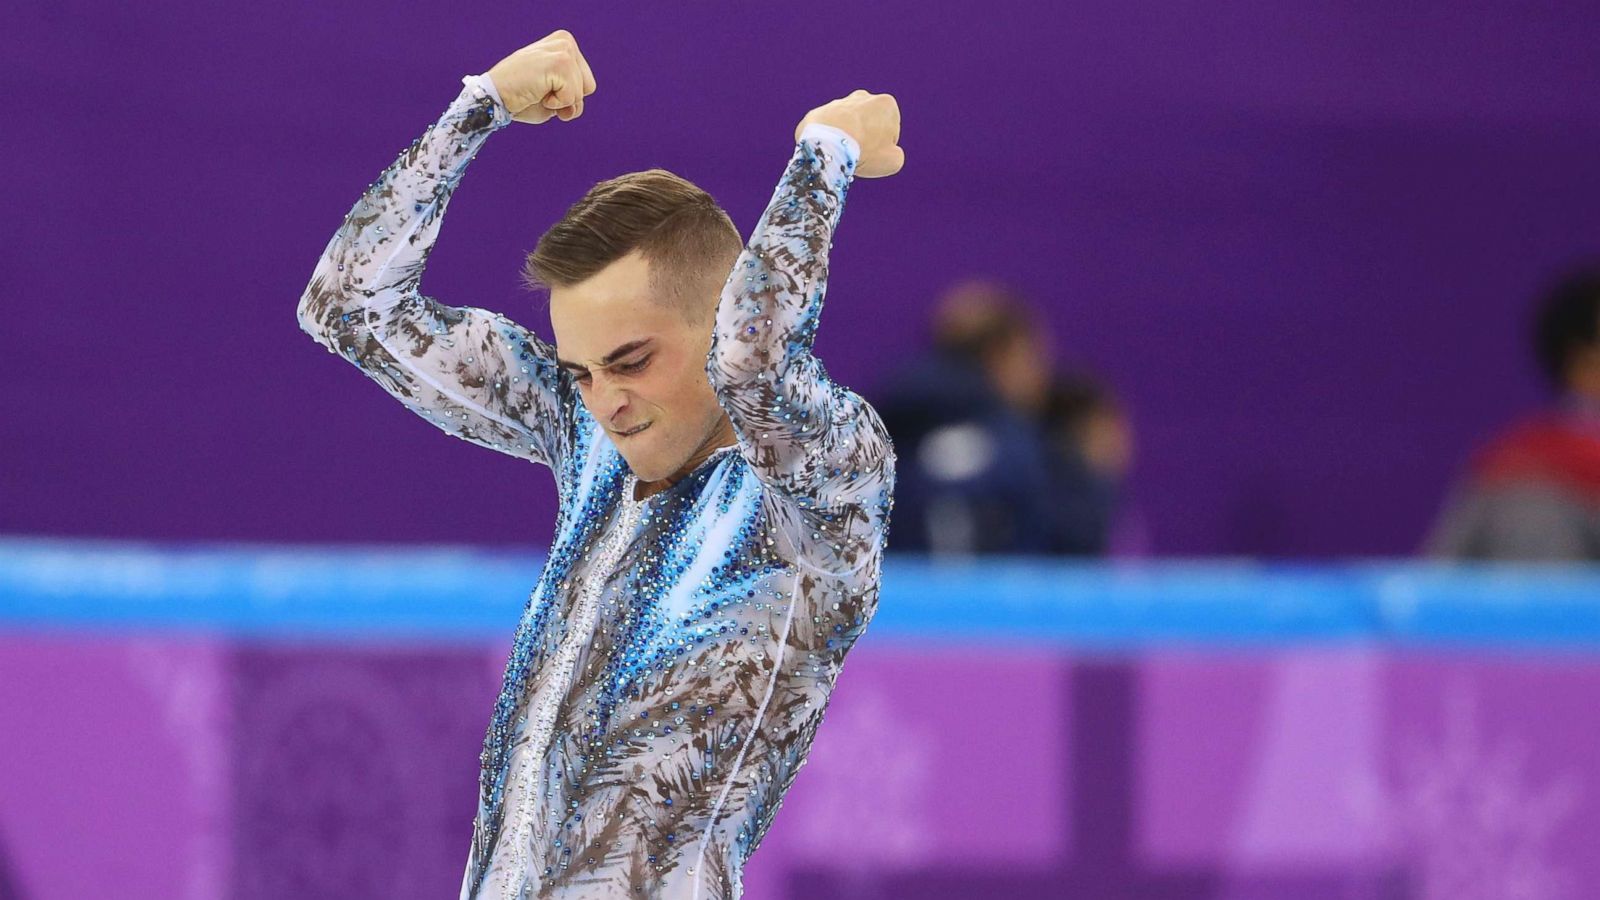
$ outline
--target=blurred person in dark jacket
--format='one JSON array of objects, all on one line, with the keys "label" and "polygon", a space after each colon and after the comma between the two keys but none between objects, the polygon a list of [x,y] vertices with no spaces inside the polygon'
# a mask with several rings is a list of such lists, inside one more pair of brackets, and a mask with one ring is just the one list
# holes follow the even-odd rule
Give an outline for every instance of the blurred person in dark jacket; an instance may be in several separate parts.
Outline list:
[{"label": "blurred person in dark jacket", "polygon": [[1477,451],[1464,478],[1454,489],[1427,542],[1426,552],[1436,557],[1493,560],[1600,560],[1600,267],[1570,274],[1547,293],[1537,312],[1533,336],[1537,360],[1556,393],[1554,404],[1515,422]]},{"label": "blurred person in dark jacket", "polygon": [[1121,502],[1122,484],[1133,462],[1132,426],[1117,400],[1103,384],[1088,375],[1078,373],[1058,377],[1050,387],[1041,419],[1049,442],[1055,527],[1051,552],[1058,554],[1104,556],[1110,551]]},{"label": "blurred person in dark jacket", "polygon": [[[1052,335],[1028,302],[1015,291],[997,282],[974,280],[955,284],[936,304],[930,329],[931,349],[899,370],[874,403],[904,461],[896,494],[896,551],[952,556],[1003,554],[1099,554],[1105,551],[1112,494],[1101,481],[1100,461],[1119,452],[1107,449],[1104,393],[1083,379],[1054,384]],[[1084,449],[1091,444],[1096,462],[1090,465]]]}]

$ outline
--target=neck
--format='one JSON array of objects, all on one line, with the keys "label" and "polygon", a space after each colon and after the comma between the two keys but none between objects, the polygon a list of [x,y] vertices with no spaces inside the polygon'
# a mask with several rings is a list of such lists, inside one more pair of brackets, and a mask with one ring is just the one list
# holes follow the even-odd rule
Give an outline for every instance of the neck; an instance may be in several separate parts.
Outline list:
[{"label": "neck", "polygon": [[690,474],[709,458],[712,453],[721,448],[734,445],[737,439],[729,419],[724,412],[716,426],[697,450],[676,472],[664,479],[648,482],[639,482],[635,491],[635,500],[642,500],[667,489]]}]

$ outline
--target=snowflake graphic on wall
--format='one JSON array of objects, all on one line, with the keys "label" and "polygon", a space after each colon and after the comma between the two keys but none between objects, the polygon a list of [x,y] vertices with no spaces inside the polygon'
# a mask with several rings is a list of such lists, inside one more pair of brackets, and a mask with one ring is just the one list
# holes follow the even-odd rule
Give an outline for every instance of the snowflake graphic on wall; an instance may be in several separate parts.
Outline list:
[{"label": "snowflake graphic on wall", "polygon": [[1469,688],[1458,681],[1446,692],[1444,729],[1436,741],[1414,733],[1404,736],[1397,751],[1395,770],[1387,785],[1375,777],[1360,778],[1352,798],[1362,819],[1404,857],[1416,895],[1427,900],[1553,900],[1576,897],[1572,878],[1559,866],[1553,840],[1577,806],[1581,790],[1576,778],[1567,774],[1543,784],[1534,784],[1528,772],[1529,748],[1527,740],[1505,733],[1491,743],[1480,726],[1478,704]]},{"label": "snowflake graphic on wall", "polygon": [[926,802],[930,793],[932,764],[929,748],[936,742],[915,720],[904,717],[881,691],[869,690],[853,694],[848,704],[837,703],[829,710],[807,764],[806,803],[798,818],[790,823],[797,845],[813,858],[828,859],[844,868],[878,869],[923,863],[934,844]]}]

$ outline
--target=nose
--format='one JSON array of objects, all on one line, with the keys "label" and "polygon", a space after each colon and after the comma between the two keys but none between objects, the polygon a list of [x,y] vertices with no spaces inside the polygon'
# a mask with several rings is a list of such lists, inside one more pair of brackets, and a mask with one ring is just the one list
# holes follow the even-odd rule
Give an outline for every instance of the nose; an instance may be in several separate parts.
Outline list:
[{"label": "nose", "polygon": [[628,398],[626,391],[602,377],[595,377],[589,393],[589,407],[591,415],[610,429],[630,424],[625,421]]}]

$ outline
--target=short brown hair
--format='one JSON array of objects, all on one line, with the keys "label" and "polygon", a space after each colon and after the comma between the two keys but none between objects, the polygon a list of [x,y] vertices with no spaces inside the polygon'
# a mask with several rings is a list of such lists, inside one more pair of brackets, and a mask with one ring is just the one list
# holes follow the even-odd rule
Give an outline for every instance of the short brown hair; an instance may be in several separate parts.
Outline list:
[{"label": "short brown hair", "polygon": [[692,183],[664,169],[654,168],[610,178],[595,185],[540,237],[534,250],[528,255],[521,275],[526,285],[535,291],[580,283],[636,249],[650,262],[652,287],[661,299],[677,307],[691,323],[702,323],[715,307],[715,293],[743,250],[743,242],[733,222],[708,193]]}]

